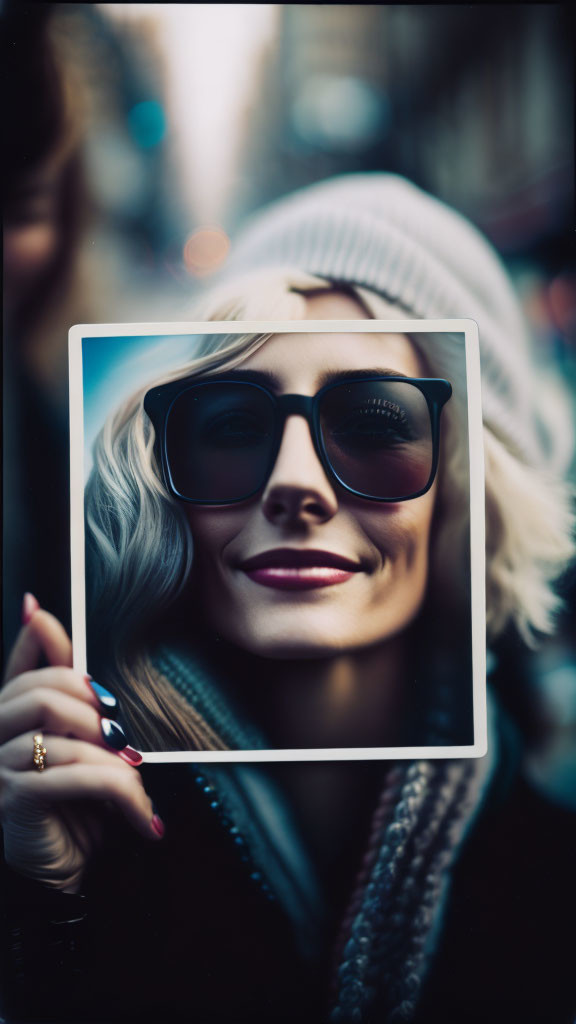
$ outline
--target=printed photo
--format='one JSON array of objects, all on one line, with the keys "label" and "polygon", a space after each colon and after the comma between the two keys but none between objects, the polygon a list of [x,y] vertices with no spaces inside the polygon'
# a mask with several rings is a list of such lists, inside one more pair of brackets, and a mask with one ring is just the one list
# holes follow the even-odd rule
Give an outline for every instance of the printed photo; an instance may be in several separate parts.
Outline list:
[{"label": "printed photo", "polygon": [[352,297],[321,291],[307,301],[315,320],[75,327],[70,333],[72,482],[73,634],[75,664],[118,699],[125,735],[150,760],[277,760],[478,756],[485,752],[483,475],[477,332],[473,321],[349,320]]}]

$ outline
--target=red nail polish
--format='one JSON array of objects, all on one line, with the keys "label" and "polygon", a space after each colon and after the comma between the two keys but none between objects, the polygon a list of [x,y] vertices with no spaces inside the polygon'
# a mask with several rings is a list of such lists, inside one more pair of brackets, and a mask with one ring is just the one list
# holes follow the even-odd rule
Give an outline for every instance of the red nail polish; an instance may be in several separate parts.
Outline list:
[{"label": "red nail polish", "polygon": [[[93,689],[90,681],[92,677],[88,674],[83,674],[83,678],[89,690],[92,697],[93,698],[96,696]],[[98,705],[99,707],[99,701],[97,701]]]},{"label": "red nail polish", "polygon": [[143,761],[143,756],[135,749],[129,746],[127,746],[118,752],[120,757],[133,766],[139,766]]},{"label": "red nail polish", "polygon": [[22,607],[22,625],[24,626],[28,624],[32,616],[40,607],[39,603],[32,593],[26,592],[24,595]]},{"label": "red nail polish", "polygon": [[165,833],[165,826],[161,818],[155,813],[150,823],[153,830],[159,837],[163,837]]}]

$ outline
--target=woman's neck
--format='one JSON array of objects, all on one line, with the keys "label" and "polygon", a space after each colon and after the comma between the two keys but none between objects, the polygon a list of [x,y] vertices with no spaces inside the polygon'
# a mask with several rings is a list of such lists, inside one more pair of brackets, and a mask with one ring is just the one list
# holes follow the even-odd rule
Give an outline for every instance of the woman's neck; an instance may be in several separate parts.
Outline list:
[{"label": "woman's neck", "polygon": [[240,657],[237,664],[235,696],[250,716],[258,721],[274,749],[382,746],[394,746],[403,744],[407,714],[409,676],[405,638],[397,637],[382,645],[361,651],[344,653],[330,658],[287,661]]}]

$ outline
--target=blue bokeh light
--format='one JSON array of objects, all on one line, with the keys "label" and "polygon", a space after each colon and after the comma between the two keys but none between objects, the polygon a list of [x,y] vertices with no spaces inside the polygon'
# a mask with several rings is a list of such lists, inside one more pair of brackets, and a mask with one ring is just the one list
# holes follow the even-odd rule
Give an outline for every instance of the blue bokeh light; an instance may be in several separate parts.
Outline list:
[{"label": "blue bokeh light", "polygon": [[166,130],[166,120],[163,108],[159,102],[152,100],[148,100],[137,103],[128,113],[128,124],[132,137],[141,148],[148,149],[158,145],[164,137]]}]

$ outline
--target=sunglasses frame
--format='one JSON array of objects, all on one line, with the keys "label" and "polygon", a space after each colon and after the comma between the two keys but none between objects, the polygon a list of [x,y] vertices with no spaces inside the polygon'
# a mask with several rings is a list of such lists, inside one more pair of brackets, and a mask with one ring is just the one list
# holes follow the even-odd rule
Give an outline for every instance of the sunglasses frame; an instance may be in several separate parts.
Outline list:
[{"label": "sunglasses frame", "polygon": [[[356,497],[380,503],[396,503],[421,496],[429,490],[435,479],[439,458],[439,430],[441,410],[452,395],[452,386],[448,380],[437,378],[410,378],[403,376],[363,376],[329,383],[312,396],[289,394],[277,396],[263,385],[232,376],[208,378],[187,377],[152,388],[144,396],[144,409],[155,429],[155,453],[160,464],[166,489],[176,498],[191,504],[204,505],[231,505],[249,500],[262,491],[271,474],[280,449],[286,420],[291,415],[300,415],[308,422],[315,451],[328,478]],[[325,394],[334,389],[361,383],[373,383],[380,381],[414,385],[424,396],[429,412],[433,448],[431,471],[426,485],[417,492],[404,497],[384,498],[359,492],[344,482],[333,468],[325,448],[320,425],[320,403]],[[167,450],[167,431],[169,415],[177,398],[190,389],[205,386],[210,384],[239,384],[262,391],[272,403],[274,410],[275,435],[271,447],[271,455],[260,486],[239,498],[213,500],[187,497],[176,489],[171,473]]]}]

